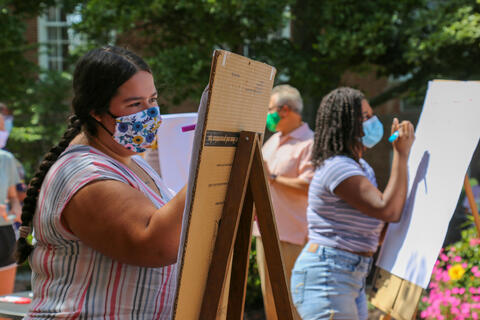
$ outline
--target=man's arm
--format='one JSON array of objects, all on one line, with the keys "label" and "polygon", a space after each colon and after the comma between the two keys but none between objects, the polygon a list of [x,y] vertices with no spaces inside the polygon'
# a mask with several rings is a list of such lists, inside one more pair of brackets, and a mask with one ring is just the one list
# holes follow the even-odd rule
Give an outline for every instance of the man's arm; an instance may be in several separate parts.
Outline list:
[{"label": "man's arm", "polygon": [[274,184],[276,183],[297,190],[295,191],[300,191],[305,194],[308,194],[309,182],[304,180],[305,179],[298,178],[294,178],[286,177],[279,175],[275,176],[269,175],[269,180],[270,184]]}]

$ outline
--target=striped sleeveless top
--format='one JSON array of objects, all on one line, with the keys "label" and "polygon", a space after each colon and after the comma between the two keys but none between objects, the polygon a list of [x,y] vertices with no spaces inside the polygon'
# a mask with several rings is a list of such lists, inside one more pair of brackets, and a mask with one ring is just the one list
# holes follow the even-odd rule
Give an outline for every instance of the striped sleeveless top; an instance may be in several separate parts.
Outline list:
[{"label": "striped sleeveless top", "polygon": [[173,305],[176,276],[176,264],[160,268],[139,267],[118,262],[90,248],[62,225],[61,220],[62,210],[75,193],[88,183],[98,180],[116,180],[127,184],[145,194],[158,209],[173,197],[173,192],[167,188],[155,171],[139,156],[132,157],[153,179],[161,193],[161,197],[144,184],[129,168],[92,147],[81,145],[69,146],[49,170],[42,185],[33,222],[36,242],[34,251],[30,257],[30,263],[32,270],[32,288],[34,296],[29,312],[25,319],[63,318],[68,319],[169,319]]},{"label": "striped sleeveless top", "polygon": [[309,240],[322,245],[346,250],[359,252],[376,251],[380,234],[385,222],[367,215],[352,207],[334,193],[335,188],[343,181],[352,176],[365,176],[377,188],[374,171],[365,160],[360,159],[358,163],[350,157],[339,155],[325,160],[323,164],[317,168],[309,188],[307,215],[309,234]]}]

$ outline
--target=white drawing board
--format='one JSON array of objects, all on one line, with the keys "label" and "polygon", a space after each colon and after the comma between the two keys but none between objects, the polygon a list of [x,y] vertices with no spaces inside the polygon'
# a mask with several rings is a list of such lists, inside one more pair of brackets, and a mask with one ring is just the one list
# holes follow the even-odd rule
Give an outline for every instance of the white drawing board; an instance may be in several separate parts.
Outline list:
[{"label": "white drawing board", "polygon": [[424,105],[416,130],[416,139],[412,148],[408,163],[409,173],[409,188],[403,214],[400,222],[390,224],[376,265],[397,276],[424,288],[428,286],[433,267],[442,245],[451,218],[456,206],[462,187],[465,175],[480,136],[480,83],[461,81],[430,81]]}]

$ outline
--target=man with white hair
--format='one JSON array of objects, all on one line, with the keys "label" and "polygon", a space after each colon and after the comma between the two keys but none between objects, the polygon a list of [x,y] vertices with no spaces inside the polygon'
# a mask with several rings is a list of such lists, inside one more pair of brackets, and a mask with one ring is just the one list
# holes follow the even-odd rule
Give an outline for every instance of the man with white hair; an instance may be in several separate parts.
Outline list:
[{"label": "man with white hair", "polygon": [[[274,211],[287,280],[287,285],[290,285],[291,271],[298,256],[302,250],[307,240],[307,223],[306,216],[308,188],[314,173],[313,165],[310,161],[313,144],[313,132],[306,123],[302,121],[303,102],[298,89],[286,84],[274,87],[271,94],[267,119],[267,129],[277,132],[263,145],[262,152],[269,179],[270,192]],[[253,232],[256,237],[257,260],[261,281],[265,312],[267,320],[278,319],[275,309],[270,281],[266,267],[264,249],[256,224]],[[301,319],[298,315],[295,309],[295,319]]]}]

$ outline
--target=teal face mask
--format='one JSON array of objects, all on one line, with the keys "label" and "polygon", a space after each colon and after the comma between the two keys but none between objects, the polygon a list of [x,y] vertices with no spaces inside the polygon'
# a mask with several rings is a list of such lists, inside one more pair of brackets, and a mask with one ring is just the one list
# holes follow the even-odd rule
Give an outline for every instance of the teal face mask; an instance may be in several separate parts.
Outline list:
[{"label": "teal face mask", "polygon": [[362,142],[364,146],[368,148],[372,148],[375,145],[382,139],[383,135],[383,126],[379,119],[375,116],[374,116],[369,119],[363,122],[363,127],[364,135],[362,138]]},{"label": "teal face mask", "polygon": [[267,129],[273,132],[277,131],[276,130],[277,125],[281,119],[277,111],[273,113],[268,113],[266,123],[267,121]]}]

